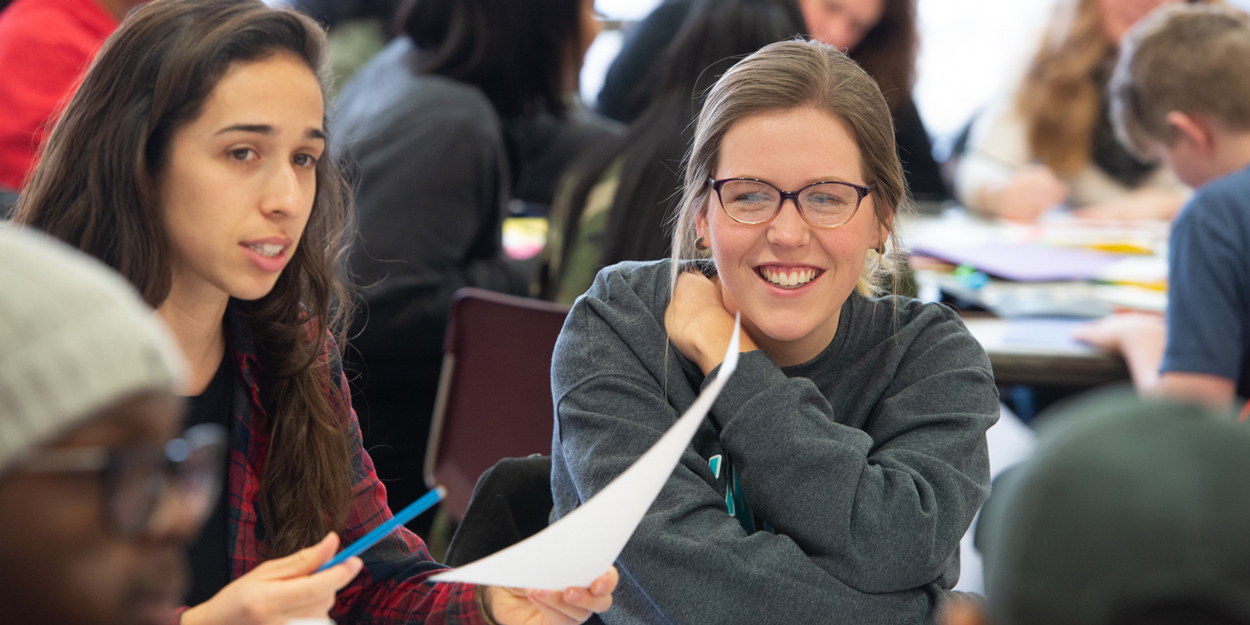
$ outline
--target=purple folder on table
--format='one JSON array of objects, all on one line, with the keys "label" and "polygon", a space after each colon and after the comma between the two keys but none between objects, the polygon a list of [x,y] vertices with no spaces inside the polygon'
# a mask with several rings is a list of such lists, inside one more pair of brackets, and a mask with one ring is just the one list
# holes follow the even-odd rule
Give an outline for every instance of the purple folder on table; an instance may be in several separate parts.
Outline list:
[{"label": "purple folder on table", "polygon": [[976,246],[967,246],[931,241],[927,241],[914,246],[913,254],[928,256],[956,264],[969,265],[994,277],[1023,282],[1078,281],[1094,279],[1100,276],[1105,268],[1121,259],[1118,255],[1075,249],[1048,247],[1036,244],[993,243]]}]

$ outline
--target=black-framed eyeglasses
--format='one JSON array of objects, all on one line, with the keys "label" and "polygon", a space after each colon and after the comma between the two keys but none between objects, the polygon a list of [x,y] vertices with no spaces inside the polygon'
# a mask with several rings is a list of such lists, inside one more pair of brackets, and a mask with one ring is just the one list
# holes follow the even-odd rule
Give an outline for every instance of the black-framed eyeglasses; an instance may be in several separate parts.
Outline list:
[{"label": "black-framed eyeglasses", "polygon": [[856,213],[864,197],[876,189],[876,183],[862,186],[844,182],[824,181],[813,183],[794,191],[787,192],[764,180],[745,178],[733,178],[718,180],[709,178],[708,182],[716,193],[724,211],[732,220],[745,224],[760,224],[771,220],[780,210],[786,198],[792,200],[803,219],[811,226],[826,229],[839,227],[849,221]]},{"label": "black-framed eyeglasses", "polygon": [[177,505],[180,518],[194,520],[197,525],[204,520],[219,494],[226,444],[226,428],[216,424],[201,424],[186,430],[181,437],[164,443],[114,448],[102,446],[43,450],[27,458],[18,465],[23,471],[47,473],[76,472],[95,472],[100,474],[105,492],[105,519],[121,536],[134,537],[151,528],[154,518],[163,505]]}]

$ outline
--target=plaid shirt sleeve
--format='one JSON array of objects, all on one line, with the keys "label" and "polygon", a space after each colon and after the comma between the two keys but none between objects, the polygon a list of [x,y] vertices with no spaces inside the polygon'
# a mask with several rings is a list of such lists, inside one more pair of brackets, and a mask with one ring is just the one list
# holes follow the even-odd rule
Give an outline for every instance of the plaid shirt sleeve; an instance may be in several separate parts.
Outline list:
[{"label": "plaid shirt sleeve", "polygon": [[[359,575],[340,592],[330,615],[339,624],[386,625],[421,621],[429,625],[456,624],[484,625],[485,621],[476,608],[476,588],[471,585],[428,582],[428,578],[447,569],[431,558],[422,539],[405,528],[401,527],[363,554],[364,567]],[[350,405],[350,393],[338,357],[331,357],[331,379],[339,380],[336,399],[347,416],[354,479],[352,506],[342,538],[343,545],[350,544],[393,516],[388,508],[385,488],[378,479],[372,461],[363,447],[358,421]],[[327,344],[329,354],[338,355],[330,338]]]}]

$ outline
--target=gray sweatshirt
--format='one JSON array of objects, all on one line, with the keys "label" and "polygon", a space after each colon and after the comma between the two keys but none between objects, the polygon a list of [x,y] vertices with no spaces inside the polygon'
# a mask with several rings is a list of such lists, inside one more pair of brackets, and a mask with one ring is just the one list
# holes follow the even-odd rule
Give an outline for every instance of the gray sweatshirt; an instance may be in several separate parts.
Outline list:
[{"label": "gray sweatshirt", "polygon": [[[999,415],[997,393],[986,354],[951,309],[904,298],[869,299],[853,294],[842,308],[836,336],[825,352],[805,364],[781,368],[763,350],[743,354],[738,368],[663,489],[616,562],[622,578],[606,623],[932,623],[938,600],[958,580],[958,543],[990,489],[985,433]],[[557,517],[594,495],[646,451],[692,403],[706,381],[699,369],[668,344],[662,318],[669,298],[669,263],[622,263],[600,271],[591,290],[576,302],[557,343],[551,368],[555,413],[552,484]]]}]

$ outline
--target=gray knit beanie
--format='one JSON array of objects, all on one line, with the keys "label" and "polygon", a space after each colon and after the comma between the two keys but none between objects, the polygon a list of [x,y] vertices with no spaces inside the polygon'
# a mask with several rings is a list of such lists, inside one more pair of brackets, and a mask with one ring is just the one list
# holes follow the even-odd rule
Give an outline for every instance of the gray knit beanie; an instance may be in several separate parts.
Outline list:
[{"label": "gray knit beanie", "polygon": [[20,456],[55,438],[130,395],[147,390],[175,391],[186,367],[170,335],[124,279],[99,262],[41,234],[0,222],[0,474]]}]

